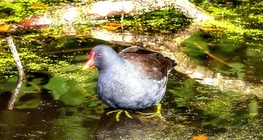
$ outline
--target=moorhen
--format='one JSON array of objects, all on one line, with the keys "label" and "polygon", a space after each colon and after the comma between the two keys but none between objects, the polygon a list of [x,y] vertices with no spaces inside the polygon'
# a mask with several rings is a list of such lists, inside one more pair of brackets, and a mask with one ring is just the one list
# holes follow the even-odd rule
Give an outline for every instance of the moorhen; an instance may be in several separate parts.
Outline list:
[{"label": "moorhen", "polygon": [[[83,68],[83,70],[88,68],[94,66],[98,69],[99,73],[98,75],[97,90],[100,99],[106,104],[113,109],[130,110],[134,111],[143,109],[159,104],[164,95],[166,91],[166,87],[168,79],[168,74],[173,67],[176,66],[176,62],[169,58],[165,57],[159,53],[148,51],[136,46],[130,47],[123,50],[118,54],[110,47],[106,45],[97,45],[91,51],[87,62]],[[119,116],[116,116],[116,120],[118,121]],[[128,113],[126,111],[125,114],[129,117]],[[160,110],[160,107],[157,106],[157,109]],[[121,114],[121,112],[116,114]]]}]

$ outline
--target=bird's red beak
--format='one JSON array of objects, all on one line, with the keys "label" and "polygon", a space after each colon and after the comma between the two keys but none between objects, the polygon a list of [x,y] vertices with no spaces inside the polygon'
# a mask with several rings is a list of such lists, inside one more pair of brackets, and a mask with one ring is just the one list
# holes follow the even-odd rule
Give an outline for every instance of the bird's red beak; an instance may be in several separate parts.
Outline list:
[{"label": "bird's red beak", "polygon": [[95,52],[91,51],[89,57],[89,58],[85,65],[82,69],[83,70],[84,70],[93,66],[94,66],[94,60]]}]

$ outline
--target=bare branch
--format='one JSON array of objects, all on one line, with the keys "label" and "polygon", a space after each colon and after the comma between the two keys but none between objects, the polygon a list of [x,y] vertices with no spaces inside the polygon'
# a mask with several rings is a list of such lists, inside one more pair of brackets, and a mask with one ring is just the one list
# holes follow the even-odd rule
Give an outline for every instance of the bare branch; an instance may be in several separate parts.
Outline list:
[{"label": "bare branch", "polygon": [[9,100],[8,107],[9,110],[13,110],[14,105],[18,94],[20,90],[20,88],[22,85],[24,77],[25,73],[24,75],[23,67],[21,62],[17,51],[11,36],[10,36],[6,38],[8,43],[8,45],[13,55],[18,71],[18,77],[17,86],[12,95],[11,99]]}]

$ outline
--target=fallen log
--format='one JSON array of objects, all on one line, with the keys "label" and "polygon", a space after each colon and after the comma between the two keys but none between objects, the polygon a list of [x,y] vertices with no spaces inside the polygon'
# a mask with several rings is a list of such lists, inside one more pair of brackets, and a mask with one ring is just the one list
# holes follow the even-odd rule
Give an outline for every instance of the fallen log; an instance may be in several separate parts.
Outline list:
[{"label": "fallen log", "polygon": [[59,6],[52,9],[40,15],[33,16],[25,20],[18,23],[18,27],[26,29],[35,28],[39,28],[48,26],[53,25],[59,25],[64,24],[62,25],[75,24],[89,24],[95,22],[100,19],[108,18],[116,16],[129,15],[139,14],[143,14],[146,12],[157,10],[161,10],[165,8],[171,9],[175,9],[179,11],[188,18],[193,19],[193,21],[197,22],[205,20],[213,20],[214,18],[198,7],[191,3],[187,0],[152,0],[128,1],[100,1],[88,4],[76,4]]}]

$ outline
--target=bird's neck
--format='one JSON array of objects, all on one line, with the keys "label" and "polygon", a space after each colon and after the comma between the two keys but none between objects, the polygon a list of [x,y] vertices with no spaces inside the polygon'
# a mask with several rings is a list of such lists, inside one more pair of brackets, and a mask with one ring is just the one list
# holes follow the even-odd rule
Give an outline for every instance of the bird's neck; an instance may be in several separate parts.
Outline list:
[{"label": "bird's neck", "polygon": [[122,73],[126,73],[128,68],[127,62],[122,59],[115,59],[114,62],[110,63],[107,63],[107,65],[103,65],[105,66],[99,69],[99,74],[106,75],[116,75],[114,74],[119,75],[117,74],[121,75]]}]

